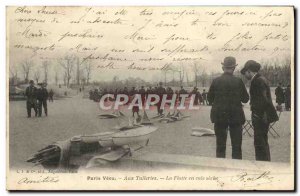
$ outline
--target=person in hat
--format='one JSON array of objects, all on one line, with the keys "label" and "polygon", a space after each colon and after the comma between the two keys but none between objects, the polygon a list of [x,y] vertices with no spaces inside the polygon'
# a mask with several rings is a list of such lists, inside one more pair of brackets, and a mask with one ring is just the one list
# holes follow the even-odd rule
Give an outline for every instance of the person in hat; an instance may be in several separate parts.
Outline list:
[{"label": "person in hat", "polygon": [[40,90],[39,88],[37,92],[38,108],[38,116],[41,117],[42,113],[42,109],[44,106],[44,112],[46,116],[48,115],[47,104],[48,96],[48,92],[46,88],[47,84],[45,83],[41,83],[40,86],[41,86]]},{"label": "person in hat", "polygon": [[252,120],[252,124],[254,128],[254,140],[255,152],[256,160],[263,161],[271,161],[270,152],[268,141],[268,136],[269,124],[278,120],[278,116],[272,101],[269,85],[265,77],[258,73],[261,67],[260,64],[253,60],[248,60],[245,64],[241,72],[246,78],[251,81],[250,88],[250,103],[252,114],[251,116]]},{"label": "person in hat", "polygon": [[207,96],[208,102],[212,104],[211,113],[211,120],[214,124],[214,128],[216,137],[216,158],[225,158],[226,144],[228,129],[229,128],[230,135],[232,147],[232,159],[242,159],[242,126],[245,122],[245,117],[244,112],[242,107],[242,103],[247,103],[249,99],[249,96],[245,86],[241,78],[235,77],[233,73],[237,65],[235,57],[225,57],[222,68],[224,73],[220,76],[214,79],[209,89]]},{"label": "person in hat", "polygon": [[26,105],[28,118],[32,117],[31,116],[31,109],[33,108],[35,112],[35,116],[37,116],[37,89],[34,85],[34,81],[32,80],[30,80],[29,85],[26,89],[25,91],[26,101]]}]

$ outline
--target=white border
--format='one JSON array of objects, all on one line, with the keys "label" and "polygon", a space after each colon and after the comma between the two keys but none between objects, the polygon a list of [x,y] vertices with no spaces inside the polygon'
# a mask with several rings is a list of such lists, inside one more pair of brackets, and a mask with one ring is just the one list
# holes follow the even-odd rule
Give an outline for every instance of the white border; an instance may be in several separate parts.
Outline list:
[{"label": "white border", "polygon": [[[6,163],[5,159],[6,155],[6,88],[6,19],[6,6],[11,5],[87,5],[101,6],[110,5],[114,6],[121,5],[157,5],[161,6],[176,5],[241,5],[294,5],[297,9],[299,15],[300,4],[300,0],[253,0],[249,1],[233,0],[221,1],[223,0],[216,0],[204,1],[200,2],[199,0],[154,0],[125,0],[108,0],[96,1],[76,0],[42,0],[30,0],[32,1],[24,0],[2,0],[0,3],[0,29],[2,30],[0,34],[0,44],[1,42],[0,52],[1,56],[0,61],[0,77],[2,80],[0,83],[0,110],[1,108],[0,117],[0,141],[1,145],[0,150],[2,156],[0,164],[0,191],[1,195],[6,195],[11,194],[6,191]],[[296,95],[300,89],[299,80],[297,83]],[[299,57],[299,51],[297,45],[294,46],[297,51],[296,56]],[[297,19],[295,24],[297,28],[299,25],[299,19]],[[299,140],[299,132],[296,141],[296,144]],[[297,154],[299,156],[299,143],[298,145]],[[56,195],[61,195],[64,193],[53,193]],[[298,67],[297,72],[298,76],[300,72]],[[297,116],[297,122],[299,122],[299,116]],[[18,195],[22,193],[14,193],[14,195]],[[296,184],[299,190],[299,183]],[[85,193],[80,193],[80,195],[87,194]],[[299,112],[299,103],[297,109]],[[107,193],[100,193],[105,195],[109,193]],[[44,193],[37,193],[40,194],[46,194]],[[299,163],[299,158],[297,162]]]}]

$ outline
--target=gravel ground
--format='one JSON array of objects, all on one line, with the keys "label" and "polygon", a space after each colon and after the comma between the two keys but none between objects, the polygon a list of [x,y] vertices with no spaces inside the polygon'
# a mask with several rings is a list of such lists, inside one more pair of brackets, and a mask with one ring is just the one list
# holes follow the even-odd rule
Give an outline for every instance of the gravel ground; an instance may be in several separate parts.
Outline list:
[{"label": "gravel ground", "polygon": [[[105,112],[99,109],[98,104],[88,99],[84,99],[82,94],[69,98],[56,100],[52,103],[48,103],[49,116],[38,118],[26,118],[26,105],[25,101],[9,101],[9,156],[10,166],[15,168],[33,166],[25,161],[27,158],[42,147],[55,141],[67,139],[75,135],[84,134],[89,134],[108,131],[117,124],[117,120],[113,119],[105,120],[99,119],[97,115]],[[214,128],[209,118],[210,110],[210,106],[201,106],[200,110],[196,111],[187,111],[183,113],[192,117],[173,123],[155,123],[155,126],[159,127],[158,131],[153,134],[148,147],[144,149],[144,151],[160,153],[185,154],[199,156],[215,157],[215,136],[199,137],[191,136],[191,131],[193,127],[199,127]],[[276,123],[275,128],[281,136],[278,138],[274,138],[269,134],[269,141],[271,152],[271,159],[275,162],[290,162],[291,120],[291,112],[282,112],[279,122]],[[253,138],[245,134],[243,137],[243,159],[251,160],[255,159],[253,142]],[[228,133],[227,148],[227,158],[231,158],[231,148],[229,135]],[[245,106],[246,116],[250,116],[249,106]],[[151,117],[156,115],[156,111],[149,111],[148,114]],[[130,110],[123,111],[128,116],[132,115]]]}]

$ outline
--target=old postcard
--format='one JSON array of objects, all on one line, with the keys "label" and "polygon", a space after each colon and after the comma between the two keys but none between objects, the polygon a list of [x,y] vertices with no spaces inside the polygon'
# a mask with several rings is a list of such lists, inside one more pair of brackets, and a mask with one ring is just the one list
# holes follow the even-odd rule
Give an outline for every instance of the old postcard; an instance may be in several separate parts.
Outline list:
[{"label": "old postcard", "polygon": [[7,60],[7,190],[140,190],[294,190],[294,146],[295,142],[294,109],[294,6],[167,6],[163,7],[121,6],[109,7],[49,6],[22,6],[6,7]]}]

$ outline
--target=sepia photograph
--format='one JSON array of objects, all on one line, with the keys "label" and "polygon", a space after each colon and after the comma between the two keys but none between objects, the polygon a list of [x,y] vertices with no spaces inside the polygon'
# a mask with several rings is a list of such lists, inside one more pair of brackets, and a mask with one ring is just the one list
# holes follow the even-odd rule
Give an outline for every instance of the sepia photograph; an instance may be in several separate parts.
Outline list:
[{"label": "sepia photograph", "polygon": [[227,190],[254,191],[295,191],[295,126],[294,122],[295,56],[295,8],[291,6],[77,6],[19,6],[6,6],[6,116],[7,120],[6,141],[6,190],[16,190],[123,191],[218,191]]}]

